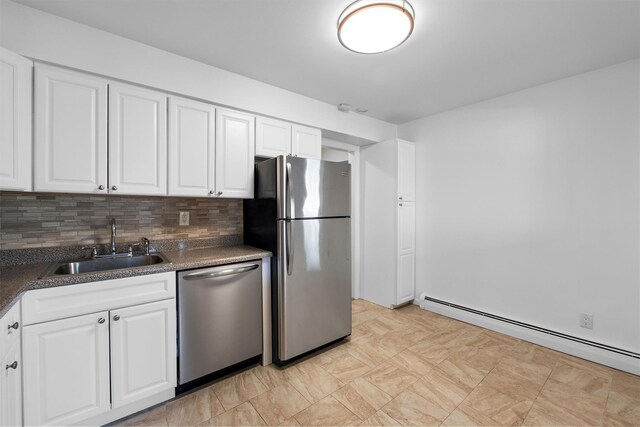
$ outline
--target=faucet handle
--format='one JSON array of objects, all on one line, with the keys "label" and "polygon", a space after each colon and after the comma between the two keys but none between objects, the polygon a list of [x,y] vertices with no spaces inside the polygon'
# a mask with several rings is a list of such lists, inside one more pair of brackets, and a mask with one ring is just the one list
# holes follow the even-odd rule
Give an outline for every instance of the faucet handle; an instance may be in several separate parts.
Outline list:
[{"label": "faucet handle", "polygon": [[92,258],[96,258],[98,254],[97,253],[97,247],[95,246],[85,246],[80,249],[85,250],[89,250],[89,248],[92,252],[91,253]]},{"label": "faucet handle", "polygon": [[142,237],[141,240],[144,249],[144,253],[145,255],[149,255],[150,253],[150,240],[146,237]]}]

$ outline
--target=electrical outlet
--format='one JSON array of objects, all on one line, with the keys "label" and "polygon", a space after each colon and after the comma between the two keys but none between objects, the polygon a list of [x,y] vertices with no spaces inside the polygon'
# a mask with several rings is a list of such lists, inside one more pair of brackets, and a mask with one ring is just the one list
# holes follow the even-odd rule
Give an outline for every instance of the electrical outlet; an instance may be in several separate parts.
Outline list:
[{"label": "electrical outlet", "polygon": [[593,329],[593,316],[594,315],[590,314],[581,313],[580,316],[580,327],[589,329]]},{"label": "electrical outlet", "polygon": [[189,219],[190,213],[187,211],[180,211],[179,214],[179,225],[182,226],[188,226],[189,224]]}]

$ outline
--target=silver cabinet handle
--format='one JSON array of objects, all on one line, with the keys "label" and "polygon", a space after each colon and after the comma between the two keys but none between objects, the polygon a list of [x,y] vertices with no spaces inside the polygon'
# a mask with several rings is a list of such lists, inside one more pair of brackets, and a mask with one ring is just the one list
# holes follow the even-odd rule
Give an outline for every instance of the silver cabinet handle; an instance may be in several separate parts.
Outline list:
[{"label": "silver cabinet handle", "polygon": [[8,325],[8,330],[13,329],[17,330],[19,327],[19,322],[15,322],[15,323]]},{"label": "silver cabinet handle", "polygon": [[113,318],[114,321],[116,321],[120,320],[120,316],[118,315],[114,315]]},{"label": "silver cabinet handle", "polygon": [[117,186],[113,185],[111,188],[111,190],[116,191],[117,191],[118,187],[117,189]]},{"label": "silver cabinet handle", "polygon": [[197,272],[182,276],[182,279],[187,280],[195,280],[212,278],[233,275],[242,273],[254,270],[258,268],[260,264],[254,264],[245,266],[223,270],[211,270],[203,272]]},{"label": "silver cabinet handle", "polygon": [[105,319],[103,318],[99,318],[98,321],[99,324],[101,324],[105,323]]},{"label": "silver cabinet handle", "polygon": [[18,363],[19,362],[15,361],[13,363],[6,365],[6,370],[11,369],[17,369],[18,365]]},{"label": "silver cabinet handle", "polygon": [[105,188],[105,186],[103,185],[99,185],[98,188],[100,190],[104,190]]}]

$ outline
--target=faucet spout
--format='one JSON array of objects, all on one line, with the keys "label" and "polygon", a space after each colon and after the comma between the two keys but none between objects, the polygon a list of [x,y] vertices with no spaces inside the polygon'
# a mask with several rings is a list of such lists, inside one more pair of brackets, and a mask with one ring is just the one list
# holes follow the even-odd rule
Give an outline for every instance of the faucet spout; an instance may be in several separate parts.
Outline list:
[{"label": "faucet spout", "polygon": [[111,251],[112,255],[117,253],[116,252],[116,222],[115,218],[112,218],[111,223]]}]

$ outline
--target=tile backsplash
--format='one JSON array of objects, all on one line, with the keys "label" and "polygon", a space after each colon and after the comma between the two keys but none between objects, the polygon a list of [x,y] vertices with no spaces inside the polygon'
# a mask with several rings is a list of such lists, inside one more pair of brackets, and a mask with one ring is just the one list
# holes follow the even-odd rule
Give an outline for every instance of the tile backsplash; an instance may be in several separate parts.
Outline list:
[{"label": "tile backsplash", "polygon": [[[118,229],[117,242],[135,242],[144,236],[152,240],[179,239],[242,235],[242,199],[186,198],[139,196],[108,196],[61,194],[0,192],[0,250],[106,243],[110,241],[110,219],[116,219]],[[179,211],[188,211],[190,215],[190,226],[178,226]]]}]

